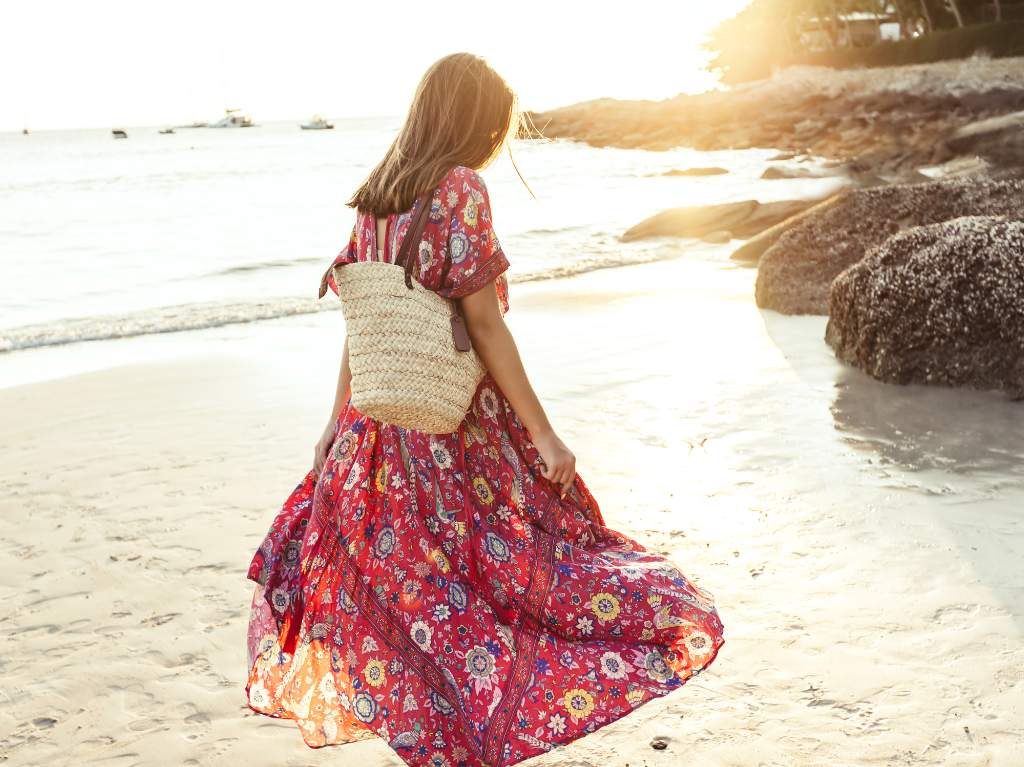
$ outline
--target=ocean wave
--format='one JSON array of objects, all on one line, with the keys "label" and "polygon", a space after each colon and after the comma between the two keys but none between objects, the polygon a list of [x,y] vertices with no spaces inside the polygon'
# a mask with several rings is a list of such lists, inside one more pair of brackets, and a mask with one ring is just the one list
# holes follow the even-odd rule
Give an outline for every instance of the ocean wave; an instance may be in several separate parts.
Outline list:
[{"label": "ocean wave", "polygon": [[[226,303],[218,302],[200,302],[152,308],[124,314],[75,318],[11,328],[0,328],[0,354],[35,348],[64,345],[89,341],[107,340],[162,333],[190,331],[339,309],[336,302],[328,299],[334,296],[330,291],[325,299],[293,297],[280,297],[254,301]],[[629,256],[584,259],[563,265],[553,266],[542,271],[515,273],[508,277],[513,284],[565,278],[601,269],[660,261],[680,255],[678,250],[642,252]]]},{"label": "ocean wave", "polygon": [[228,267],[208,273],[204,276],[222,276],[252,271],[258,271],[266,269],[281,268],[291,267],[307,263],[312,263],[326,261],[321,257],[301,257],[293,259],[275,259],[246,263]]},{"label": "ocean wave", "polygon": [[261,301],[230,303],[194,303],[154,308],[126,314],[77,318],[0,330],[0,353],[50,346],[57,346],[87,341],[106,340],[161,333],[198,330],[226,325],[265,320],[337,309],[336,303],[308,298],[283,297]]},{"label": "ocean wave", "polygon": [[599,270],[661,261],[681,256],[682,251],[676,248],[665,248],[660,250],[636,252],[630,255],[604,256],[578,260],[564,264],[554,265],[543,270],[519,272],[509,278],[511,283],[523,283],[554,279],[561,279]]},{"label": "ocean wave", "polygon": [[530,229],[523,232],[518,236],[527,237],[537,235],[563,235],[568,233],[585,229],[586,227],[582,225],[575,225],[573,226],[564,226],[552,228],[547,228],[543,227]]}]

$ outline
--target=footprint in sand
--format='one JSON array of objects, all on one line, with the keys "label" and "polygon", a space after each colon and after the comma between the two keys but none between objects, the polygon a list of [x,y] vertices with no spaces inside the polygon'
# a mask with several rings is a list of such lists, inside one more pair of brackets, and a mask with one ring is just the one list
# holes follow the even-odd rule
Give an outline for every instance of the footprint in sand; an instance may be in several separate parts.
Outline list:
[{"label": "footprint in sand", "polygon": [[142,620],[140,623],[145,626],[160,626],[181,615],[181,613],[173,612],[174,613],[169,613],[151,616]]},{"label": "footprint in sand", "polygon": [[148,732],[160,729],[171,729],[165,720],[153,718],[142,718],[134,721],[128,724],[127,729],[133,732]]},{"label": "footprint in sand", "polygon": [[209,712],[199,709],[194,703],[184,703],[175,707],[175,714],[180,717],[186,729],[185,738],[190,741],[196,741],[206,736],[210,728],[211,718]]}]

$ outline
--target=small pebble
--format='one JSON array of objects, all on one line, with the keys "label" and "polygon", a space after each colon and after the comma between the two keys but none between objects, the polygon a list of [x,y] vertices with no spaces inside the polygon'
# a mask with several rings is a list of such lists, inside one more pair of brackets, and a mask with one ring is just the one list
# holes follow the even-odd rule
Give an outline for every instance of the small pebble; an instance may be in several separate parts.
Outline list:
[{"label": "small pebble", "polygon": [[651,747],[656,750],[666,750],[668,743],[666,739],[662,737],[655,737],[651,742]]}]

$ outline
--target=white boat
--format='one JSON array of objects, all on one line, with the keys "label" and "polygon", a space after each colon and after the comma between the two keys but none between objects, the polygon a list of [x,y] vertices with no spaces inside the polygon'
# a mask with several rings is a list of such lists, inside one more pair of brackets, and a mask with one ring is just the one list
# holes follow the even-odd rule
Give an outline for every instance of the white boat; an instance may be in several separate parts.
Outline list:
[{"label": "white boat", "polygon": [[253,123],[251,117],[242,113],[237,109],[225,109],[225,116],[215,123],[210,123],[208,127],[213,128],[241,128],[252,127]]},{"label": "white boat", "polygon": [[334,125],[321,116],[317,115],[305,123],[299,125],[302,130],[330,130],[334,129]]}]

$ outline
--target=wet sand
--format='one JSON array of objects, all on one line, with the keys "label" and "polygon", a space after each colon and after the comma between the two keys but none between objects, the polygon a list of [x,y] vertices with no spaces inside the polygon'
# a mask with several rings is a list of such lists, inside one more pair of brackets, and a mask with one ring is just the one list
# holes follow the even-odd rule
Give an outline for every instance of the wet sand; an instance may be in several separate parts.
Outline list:
[{"label": "wet sand", "polygon": [[[837,363],[822,340],[825,318],[785,317],[755,309],[752,272],[694,257],[513,287],[509,318],[534,383],[610,524],[671,555],[685,572],[715,595],[726,630],[726,644],[712,668],[679,691],[576,743],[535,760],[533,765],[1014,765],[1024,761],[1024,406],[993,394],[883,385]],[[0,698],[0,765],[236,765],[402,764],[383,742],[375,740],[313,751],[305,747],[293,723],[258,716],[244,704],[245,627],[251,589],[244,570],[281,502],[303,475],[329,407],[340,348],[341,316],[334,312],[236,327],[228,333],[191,333],[180,356],[0,390],[0,580],[3,694]],[[656,735],[669,740],[665,751],[649,747]]]}]

